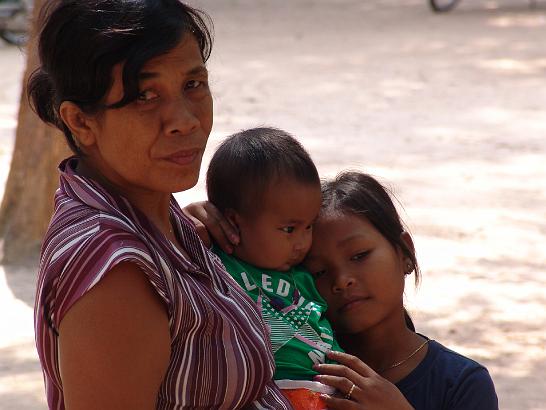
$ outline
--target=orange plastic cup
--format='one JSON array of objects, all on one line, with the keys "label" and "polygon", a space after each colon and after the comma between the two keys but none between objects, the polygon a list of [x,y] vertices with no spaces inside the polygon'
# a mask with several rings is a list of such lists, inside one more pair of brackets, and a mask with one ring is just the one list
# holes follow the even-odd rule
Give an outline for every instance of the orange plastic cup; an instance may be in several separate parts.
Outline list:
[{"label": "orange plastic cup", "polygon": [[318,382],[298,380],[276,380],[275,382],[285,396],[290,402],[294,410],[326,410],[327,408],[324,402],[320,396],[322,394],[332,394],[336,391],[334,388]]}]

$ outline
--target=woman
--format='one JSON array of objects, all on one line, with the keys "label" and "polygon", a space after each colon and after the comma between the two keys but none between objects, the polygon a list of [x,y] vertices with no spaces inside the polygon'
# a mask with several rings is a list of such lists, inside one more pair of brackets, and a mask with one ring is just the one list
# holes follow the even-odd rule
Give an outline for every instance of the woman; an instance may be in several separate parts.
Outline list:
[{"label": "woman", "polygon": [[[321,212],[313,228],[313,243],[303,265],[315,276],[317,288],[328,304],[327,316],[335,330],[339,344],[349,353],[331,352],[327,356],[340,364],[322,364],[314,366],[322,375],[315,377],[316,381],[335,387],[340,394],[322,397],[329,409],[402,410],[406,409],[429,410],[498,410],[498,403],[493,383],[486,369],[476,362],[446,348],[439,343],[417,333],[403,305],[404,278],[415,272],[417,282],[419,270],[411,237],[405,230],[394,205],[385,189],[373,178],[365,174],[347,171],[331,181],[322,184],[323,201]],[[229,244],[228,238],[237,234],[227,222],[221,226],[213,221],[222,219],[211,203],[192,205],[186,209],[210,228],[212,234],[225,249]]]},{"label": "woman", "polygon": [[197,182],[201,160],[212,125],[212,100],[207,81],[206,61],[210,53],[211,37],[203,14],[175,0],[67,0],[47,2],[41,14],[42,29],[39,40],[40,67],[29,81],[29,96],[40,118],[62,130],[75,155],[60,163],[60,186],[55,197],[55,211],[43,244],[35,310],[36,343],[43,370],[49,407],[55,409],[290,408],[272,382],[273,362],[266,330],[253,304],[205,247],[171,195],[190,188]]}]

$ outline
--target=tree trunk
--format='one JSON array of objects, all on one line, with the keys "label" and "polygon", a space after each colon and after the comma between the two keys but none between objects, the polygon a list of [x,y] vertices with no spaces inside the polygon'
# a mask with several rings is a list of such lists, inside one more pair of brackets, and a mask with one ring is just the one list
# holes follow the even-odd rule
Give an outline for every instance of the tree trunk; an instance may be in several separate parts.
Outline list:
[{"label": "tree trunk", "polygon": [[[53,196],[58,184],[58,174],[56,168],[61,159],[70,154],[60,131],[43,123],[30,107],[26,95],[26,85],[29,76],[38,65],[36,36],[33,35],[28,47],[26,71],[23,80],[15,142],[11,165],[0,210],[0,240],[2,263],[34,263],[39,253],[42,239],[48,225],[53,209]],[[42,0],[35,1],[33,21],[35,22]]]}]

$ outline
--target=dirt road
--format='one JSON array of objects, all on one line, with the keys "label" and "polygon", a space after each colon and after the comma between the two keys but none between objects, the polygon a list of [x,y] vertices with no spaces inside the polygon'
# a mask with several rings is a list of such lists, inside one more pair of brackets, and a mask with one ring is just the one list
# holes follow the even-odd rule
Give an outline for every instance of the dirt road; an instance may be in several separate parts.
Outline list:
[{"label": "dirt road", "polygon": [[[193,1],[210,13],[215,23],[216,41],[210,65],[215,101],[215,123],[208,156],[221,137],[245,127],[268,124],[287,129],[298,136],[311,153],[323,175],[328,176],[348,167],[362,169],[379,176],[396,191],[415,241],[423,273],[422,285],[416,293],[408,282],[407,302],[420,331],[485,364],[493,375],[503,410],[546,410],[546,307],[546,20],[546,1],[539,1],[536,9],[530,9],[526,0],[484,1],[466,0],[452,13],[441,16],[432,15],[422,0],[300,0],[292,3],[269,0]],[[32,344],[33,275],[29,270],[0,267],[0,408],[5,409],[44,409],[41,377]],[[0,44],[0,135],[1,177],[5,178],[12,143],[22,59],[18,51]],[[202,183],[194,191],[177,197],[181,203],[204,197]]]}]

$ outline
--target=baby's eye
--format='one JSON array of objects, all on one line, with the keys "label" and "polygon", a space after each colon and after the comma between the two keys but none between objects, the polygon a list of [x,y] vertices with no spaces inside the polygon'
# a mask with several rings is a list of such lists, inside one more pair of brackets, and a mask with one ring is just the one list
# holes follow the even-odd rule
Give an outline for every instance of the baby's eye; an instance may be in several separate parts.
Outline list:
[{"label": "baby's eye", "polygon": [[139,93],[137,99],[140,102],[149,102],[154,100],[160,96],[152,90],[146,90]]},{"label": "baby's eye", "polygon": [[289,234],[294,232],[294,229],[296,229],[292,226],[289,226],[281,228],[282,231]]},{"label": "baby's eye", "polygon": [[362,251],[364,252],[359,252],[354,255],[350,258],[353,261],[358,261],[363,259],[369,255],[370,251]]},{"label": "baby's eye", "polygon": [[311,271],[314,278],[317,279],[324,275],[326,272],[326,270],[319,270],[317,271]]}]

